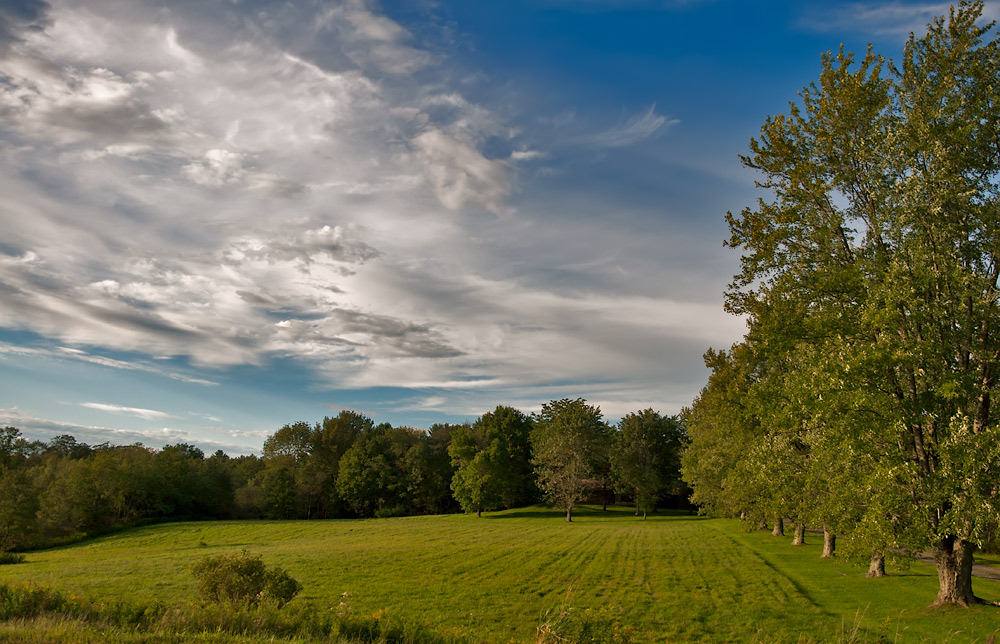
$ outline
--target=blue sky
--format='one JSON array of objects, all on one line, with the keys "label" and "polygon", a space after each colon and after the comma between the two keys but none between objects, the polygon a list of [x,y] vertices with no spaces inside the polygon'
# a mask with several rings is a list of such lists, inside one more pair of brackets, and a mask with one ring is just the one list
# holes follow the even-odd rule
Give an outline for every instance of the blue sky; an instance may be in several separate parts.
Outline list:
[{"label": "blue sky", "polygon": [[236,2],[116,0],[0,2],[0,422],[39,440],[68,432],[87,442],[166,444],[182,441],[235,453],[258,450],[266,436],[286,423],[356,410],[380,421],[416,426],[471,420],[501,403],[532,411],[551,399],[584,396],[612,419],[648,407],[672,414],[691,402],[708,377],[700,356],[709,346],[726,347],[742,336],[743,323],[722,312],[723,290],[739,264],[736,252],[724,248],[726,212],[752,204],[758,194],[738,158],[767,116],[781,112],[818,73],[821,53],[840,47],[899,57],[906,35],[947,10],[947,4],[600,0]]}]

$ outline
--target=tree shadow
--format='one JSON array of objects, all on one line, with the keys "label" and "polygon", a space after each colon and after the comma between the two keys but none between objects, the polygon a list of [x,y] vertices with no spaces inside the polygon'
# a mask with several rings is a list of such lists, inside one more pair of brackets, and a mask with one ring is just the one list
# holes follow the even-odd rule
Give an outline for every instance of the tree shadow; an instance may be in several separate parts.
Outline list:
[{"label": "tree shadow", "polygon": [[[607,511],[596,505],[582,505],[576,507],[573,512],[574,521],[578,519],[616,520],[620,521],[633,520],[639,523],[643,522],[642,515],[634,515],[634,506],[625,506],[621,505],[609,506]],[[491,520],[514,519],[546,519],[565,518],[565,512],[557,508],[540,505],[489,513],[483,513],[482,518]],[[709,518],[686,510],[662,509],[654,513],[649,514],[646,523],[651,523],[666,519],[673,521],[702,521]]]}]

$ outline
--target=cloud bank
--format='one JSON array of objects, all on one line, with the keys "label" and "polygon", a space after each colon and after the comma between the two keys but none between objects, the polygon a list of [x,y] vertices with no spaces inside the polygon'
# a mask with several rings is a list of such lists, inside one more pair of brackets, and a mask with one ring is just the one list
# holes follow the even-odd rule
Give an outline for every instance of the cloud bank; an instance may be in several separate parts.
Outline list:
[{"label": "cloud bank", "polygon": [[[558,152],[550,141],[534,139],[507,114],[477,103],[454,76],[447,57],[362,0],[303,6],[266,2],[254,13],[229,3],[74,2],[26,3],[20,12],[0,11],[0,185],[4,236],[0,243],[0,328],[37,333],[52,343],[44,352],[113,369],[136,370],[210,388],[228,368],[290,359],[315,376],[315,386],[332,390],[399,386],[415,392],[397,404],[475,415],[502,401],[535,404],[570,390],[593,394],[623,413],[642,403],[678,406],[690,399],[690,366],[668,376],[670,362],[738,333],[739,321],[728,320],[704,297],[689,298],[665,288],[643,232],[580,219],[573,225],[518,198],[522,165],[547,163]],[[658,138],[679,122],[650,107],[612,127],[576,127],[576,141],[595,149],[625,148]],[[137,406],[86,401],[87,408],[151,420],[174,415]],[[173,373],[150,362],[161,357],[184,360],[192,369]],[[133,363],[100,357],[102,349],[149,357]]]}]

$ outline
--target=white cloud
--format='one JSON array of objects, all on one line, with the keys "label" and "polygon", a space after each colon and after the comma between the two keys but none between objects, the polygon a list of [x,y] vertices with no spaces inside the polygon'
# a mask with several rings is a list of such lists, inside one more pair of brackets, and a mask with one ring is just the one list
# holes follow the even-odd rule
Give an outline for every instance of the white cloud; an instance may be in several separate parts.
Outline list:
[{"label": "white cloud", "polygon": [[349,0],[342,5],[330,10],[324,20],[324,26],[351,42],[360,45],[349,50],[348,55],[355,62],[364,67],[373,67],[381,71],[395,75],[406,75],[428,66],[433,61],[430,54],[407,44],[413,36],[397,23],[385,17],[372,12],[367,1],[361,0]]},{"label": "white cloud", "polygon": [[632,117],[622,124],[591,136],[588,140],[590,144],[600,148],[613,148],[629,146],[662,134],[666,129],[678,123],[678,119],[670,119],[655,112],[655,106],[651,106],[648,110]]},{"label": "white cloud", "polygon": [[[212,370],[288,357],[317,375],[317,387],[399,386],[451,392],[420,397],[440,408],[478,409],[498,391],[522,402],[538,398],[527,389],[558,381],[575,388],[594,379],[626,379],[651,400],[670,374],[673,346],[698,355],[706,343],[733,334],[732,324],[699,294],[685,297],[660,284],[680,280],[662,272],[661,254],[684,244],[628,230],[620,208],[606,208],[601,217],[574,218],[574,203],[513,208],[518,168],[553,154],[496,111],[474,101],[437,56],[421,49],[412,34],[364,2],[343,2],[316,8],[281,3],[253,15],[230,3],[194,3],[161,11],[151,3],[75,2],[57,0],[45,27],[0,53],[0,71],[10,79],[0,90],[4,240],[0,240],[0,327],[31,331],[63,345],[52,356],[210,386],[223,379],[149,364],[152,357],[170,357]],[[558,127],[576,128],[571,145],[618,149],[654,138],[676,123],[651,107],[595,134],[582,132],[584,118],[560,119]],[[126,361],[100,355],[116,351],[151,357]],[[91,407],[126,414],[142,408]],[[639,394],[616,392],[629,401]]]},{"label": "white cloud", "polygon": [[248,172],[244,165],[245,155],[222,149],[211,149],[205,153],[204,159],[183,166],[182,171],[186,176],[194,182],[204,186],[217,187],[239,182],[245,178]]},{"label": "white cloud", "polygon": [[511,153],[511,159],[515,161],[528,161],[544,158],[548,155],[540,151],[536,150],[516,150]]},{"label": "white cloud", "polygon": [[[78,441],[93,445],[108,442],[115,445],[126,445],[138,442],[152,448],[159,448],[165,445],[183,442],[196,444],[208,454],[220,449],[231,455],[251,453],[270,432],[260,431],[239,432],[226,437],[233,440],[213,440],[203,435],[195,435],[184,429],[165,427],[153,428],[116,428],[99,425],[84,425],[45,418],[24,412],[17,408],[0,408],[0,425],[17,427],[28,440],[48,441],[55,436],[66,434],[74,436]],[[252,446],[248,446],[247,439],[252,439]]]},{"label": "white cloud", "polygon": [[507,168],[499,162],[487,159],[471,145],[450,136],[437,129],[429,129],[414,138],[412,142],[417,153],[417,157],[430,181],[438,198],[445,207],[451,210],[457,210],[470,206],[484,207],[498,213],[503,212],[502,204],[511,191]]},{"label": "white cloud", "polygon": [[109,404],[88,402],[86,403],[81,403],[81,406],[115,414],[121,413],[136,416],[143,419],[148,420],[168,418],[168,414],[159,411],[139,408],[135,408]]},{"label": "white cloud", "polygon": [[150,365],[138,360],[124,361],[90,353],[77,348],[59,346],[52,348],[42,348],[18,346],[0,342],[0,361],[7,356],[25,356],[64,359],[77,361],[117,370],[142,372],[186,383],[211,387],[218,386],[218,382]]},{"label": "white cloud", "polygon": [[[947,16],[953,4],[946,2],[913,3],[909,2],[894,1],[877,3],[851,3],[808,14],[800,20],[800,24],[809,29],[816,31],[855,31],[882,36],[906,37],[911,33],[920,34],[924,33],[928,24],[938,16]],[[987,2],[984,7],[983,20],[1000,20],[1000,2]]]}]

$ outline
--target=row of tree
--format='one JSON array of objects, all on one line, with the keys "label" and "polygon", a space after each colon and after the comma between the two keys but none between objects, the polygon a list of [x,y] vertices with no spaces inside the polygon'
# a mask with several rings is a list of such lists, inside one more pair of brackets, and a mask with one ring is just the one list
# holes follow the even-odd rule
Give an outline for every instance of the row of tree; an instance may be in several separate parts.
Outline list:
[{"label": "row of tree", "polygon": [[788,113],[767,119],[743,164],[757,171],[770,197],[728,219],[732,235],[728,245],[743,250],[742,269],[727,293],[727,308],[746,317],[749,330],[744,340],[727,351],[709,351],[705,360],[713,372],[706,387],[683,416],[690,440],[682,468],[700,506],[755,522],[791,518],[797,526],[822,525],[857,551],[873,553],[874,571],[888,552],[933,551],[940,583],[937,604],[976,603],[971,587],[973,551],[995,537],[1000,517],[1000,409],[995,404],[1000,370],[1000,43],[981,22],[982,2],[965,2],[931,24],[923,37],[910,36],[898,66],[869,51],[859,62],[845,52],[824,57],[820,79],[802,91]]},{"label": "row of tree", "polygon": [[183,443],[154,450],[141,445],[86,445],[65,434],[46,443],[26,440],[15,427],[0,429],[0,551],[33,547],[142,522],[179,518],[267,518],[272,519],[399,516],[520,507],[546,498],[572,516],[573,507],[598,488],[618,492],[636,500],[638,513],[653,510],[663,495],[676,492],[683,435],[679,419],[648,410],[627,415],[616,427],[603,421],[600,409],[581,399],[548,402],[533,416],[503,405],[468,424],[436,424],[427,431],[375,423],[350,410],[312,425],[302,421],[284,426],[266,439],[261,454],[231,458],[220,451],[207,458],[200,449]]}]

